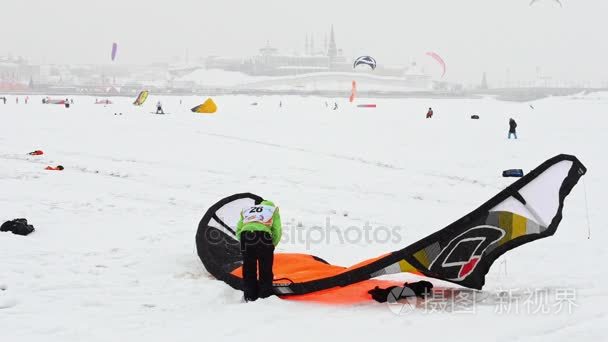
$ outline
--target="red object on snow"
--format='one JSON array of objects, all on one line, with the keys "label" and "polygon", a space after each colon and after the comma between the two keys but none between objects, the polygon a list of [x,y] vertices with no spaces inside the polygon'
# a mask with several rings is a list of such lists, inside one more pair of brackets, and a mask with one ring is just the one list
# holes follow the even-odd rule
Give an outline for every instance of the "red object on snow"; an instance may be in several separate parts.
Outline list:
[{"label": "red object on snow", "polygon": [[357,105],[357,107],[364,108],[375,108],[378,106],[375,104],[359,104],[361,105]]},{"label": "red object on snow", "polygon": [[45,153],[41,150],[36,150],[27,154],[31,155],[42,155]]},{"label": "red object on snow", "polygon": [[64,167],[61,165],[59,165],[55,167],[49,166],[46,167],[45,170],[60,171],[64,170]]}]

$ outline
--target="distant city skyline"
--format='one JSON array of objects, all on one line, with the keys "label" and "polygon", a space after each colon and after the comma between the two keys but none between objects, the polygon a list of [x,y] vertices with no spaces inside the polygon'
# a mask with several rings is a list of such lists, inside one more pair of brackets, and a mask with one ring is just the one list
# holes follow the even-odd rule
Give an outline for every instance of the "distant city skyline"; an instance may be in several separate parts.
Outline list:
[{"label": "distant city skyline", "polygon": [[144,64],[167,61],[188,55],[190,60],[212,55],[245,57],[254,55],[267,41],[283,52],[303,51],[305,36],[314,37],[315,46],[323,46],[325,33],[332,24],[345,56],[372,55],[383,65],[406,65],[414,60],[420,64],[431,63],[424,58],[425,51],[438,51],[449,65],[445,80],[478,84],[486,71],[489,84],[531,80],[536,79],[538,66],[544,75],[563,81],[602,82],[608,79],[608,70],[603,66],[608,58],[608,46],[597,36],[608,31],[608,24],[603,17],[608,11],[608,2],[568,1],[561,7],[553,1],[541,1],[531,6],[529,0],[470,0],[455,2],[436,0],[395,2],[388,0],[379,0],[372,3],[354,0],[347,4],[314,0],[298,3],[273,0],[219,2],[200,2],[188,0],[177,0],[167,3],[153,3],[137,0],[129,1],[107,0],[100,2],[9,0],[2,4],[4,17],[0,24],[3,34],[0,55],[24,56],[36,63],[59,63],[100,64],[109,63],[111,44],[116,41],[120,46],[115,64]]}]

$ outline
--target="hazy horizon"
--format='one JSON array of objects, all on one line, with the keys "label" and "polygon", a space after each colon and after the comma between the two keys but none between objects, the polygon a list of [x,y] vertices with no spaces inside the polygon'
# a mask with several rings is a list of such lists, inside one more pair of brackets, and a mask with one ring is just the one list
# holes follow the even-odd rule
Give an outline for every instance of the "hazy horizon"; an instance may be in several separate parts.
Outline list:
[{"label": "hazy horizon", "polygon": [[0,23],[4,35],[0,55],[22,56],[37,63],[70,63],[99,64],[108,63],[112,41],[119,44],[118,64],[145,64],[182,58],[188,53],[190,60],[211,55],[244,57],[254,55],[267,41],[284,52],[303,52],[305,36],[313,33],[316,47],[322,47],[324,38],[334,24],[337,44],[348,57],[366,54],[374,56],[381,65],[405,65],[414,60],[426,65],[425,51],[437,51],[448,63],[447,81],[478,82],[484,70],[490,81],[505,81],[509,69],[511,80],[529,79],[536,75],[536,68],[540,66],[542,74],[569,81],[608,81],[608,72],[602,65],[608,58],[608,49],[599,34],[608,31],[608,24],[602,18],[608,11],[608,3],[597,1],[583,3],[571,0],[563,0],[563,9],[552,0],[541,0],[531,7],[528,0],[469,0],[450,2],[434,0],[420,1],[351,1],[347,4],[312,0],[294,3],[274,0],[219,2],[200,2],[180,0],[159,4],[153,2],[108,0],[101,2],[10,0],[2,6],[5,17]]}]

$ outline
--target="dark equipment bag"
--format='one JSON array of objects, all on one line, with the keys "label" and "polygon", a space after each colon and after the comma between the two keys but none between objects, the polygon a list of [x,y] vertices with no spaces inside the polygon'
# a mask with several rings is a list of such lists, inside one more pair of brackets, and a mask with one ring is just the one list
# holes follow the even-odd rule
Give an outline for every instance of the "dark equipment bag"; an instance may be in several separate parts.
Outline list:
[{"label": "dark equipment bag", "polygon": [[3,223],[0,227],[0,232],[11,232],[15,234],[20,235],[26,236],[35,231],[34,227],[28,223],[25,218],[16,219]]}]

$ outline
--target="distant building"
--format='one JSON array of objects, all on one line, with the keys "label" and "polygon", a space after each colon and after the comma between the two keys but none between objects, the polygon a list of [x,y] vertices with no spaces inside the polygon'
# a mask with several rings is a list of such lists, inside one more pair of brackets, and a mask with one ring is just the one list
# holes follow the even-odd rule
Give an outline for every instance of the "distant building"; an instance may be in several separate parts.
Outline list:
[{"label": "distant building", "polygon": [[9,90],[17,90],[26,89],[30,86],[28,85],[37,83],[40,79],[40,67],[38,66],[29,64],[24,58],[0,57],[0,89]]},{"label": "distant building", "polygon": [[[282,53],[268,42],[259,51],[257,55],[247,58],[232,58],[212,56],[205,60],[206,69],[218,69],[230,71],[236,71],[255,76],[289,76],[314,73],[329,72],[353,72],[352,59],[347,59],[337,45],[333,26],[332,25],[329,34],[324,36],[323,45],[321,49],[316,48],[313,35],[306,35],[304,42],[304,51],[301,55],[296,53],[290,54]],[[381,64],[373,71],[362,68],[356,70],[357,73],[367,73],[371,75],[393,77],[401,79],[403,85],[419,88],[432,88],[432,79],[413,63],[408,66],[389,66]]]},{"label": "distant building", "polygon": [[207,58],[205,62],[208,69],[219,69],[231,71],[237,71],[252,75],[275,76],[296,75],[306,73],[337,71],[350,71],[352,67],[343,55],[341,50],[337,48],[333,26],[331,28],[329,42],[325,39],[324,50],[316,50],[314,36],[306,36],[305,41],[303,54],[282,54],[268,42],[265,46],[260,49],[258,54],[252,57],[243,59],[211,56]]},{"label": "distant building", "polygon": [[489,88],[488,85],[486,74],[486,72],[483,72],[482,80],[480,85],[479,89],[483,90],[487,90]]}]

